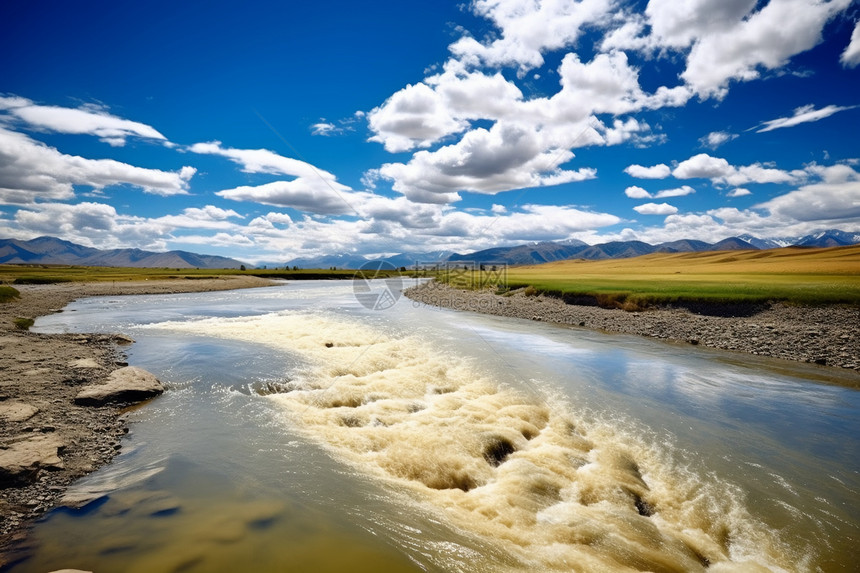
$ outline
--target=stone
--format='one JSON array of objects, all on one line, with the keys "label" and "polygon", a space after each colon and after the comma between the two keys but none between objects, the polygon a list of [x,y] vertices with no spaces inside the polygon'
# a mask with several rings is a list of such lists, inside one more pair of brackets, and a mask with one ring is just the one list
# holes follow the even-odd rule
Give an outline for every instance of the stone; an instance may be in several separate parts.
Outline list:
[{"label": "stone", "polygon": [[69,367],[76,369],[98,369],[102,367],[97,363],[94,359],[90,358],[84,358],[82,359],[75,360],[69,363]]},{"label": "stone", "polygon": [[164,392],[164,387],[154,375],[138,367],[128,366],[113,371],[109,376],[106,383],[86,386],[78,393],[74,400],[76,404],[88,406],[100,406],[112,403],[120,403],[139,402],[157,396]]},{"label": "stone", "polygon": [[55,434],[38,434],[16,442],[0,450],[0,487],[14,486],[28,483],[34,480],[41,469],[56,470],[64,467],[58,452],[66,446],[61,437]]},{"label": "stone", "polygon": [[0,403],[0,418],[8,422],[20,422],[25,421],[33,417],[40,410],[36,407],[26,403],[15,401],[4,401]]},{"label": "stone", "polygon": [[122,334],[116,334],[112,336],[112,340],[119,345],[129,345],[135,342],[132,338]]}]

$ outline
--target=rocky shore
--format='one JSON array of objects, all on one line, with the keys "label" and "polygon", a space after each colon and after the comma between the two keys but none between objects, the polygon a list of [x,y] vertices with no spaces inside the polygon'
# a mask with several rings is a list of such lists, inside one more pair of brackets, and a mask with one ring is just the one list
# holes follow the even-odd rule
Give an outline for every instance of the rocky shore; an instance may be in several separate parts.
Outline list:
[{"label": "rocky shore", "polygon": [[638,335],[719,349],[827,366],[860,373],[860,309],[840,306],[804,307],[776,304],[764,308],[726,309],[721,315],[699,314],[683,308],[667,308],[636,312],[569,304],[558,298],[541,295],[529,296],[521,289],[501,295],[489,290],[479,291],[459,290],[440,283],[430,282],[403,291],[406,296],[420,303],[460,310],[561,324],[613,333]]},{"label": "rocky shore", "polygon": [[77,298],[106,295],[197,292],[266,286],[274,283],[254,276],[194,280],[176,280],[105,283],[67,283],[51,285],[21,285],[19,299],[0,304],[0,568],[11,559],[10,549],[22,544],[33,521],[60,502],[66,489],[73,481],[107,463],[120,451],[122,437],[128,430],[122,415],[124,406],[160,392],[153,376],[125,364],[122,346],[133,342],[120,334],[39,334],[16,328],[15,319],[37,317],[59,311]]}]

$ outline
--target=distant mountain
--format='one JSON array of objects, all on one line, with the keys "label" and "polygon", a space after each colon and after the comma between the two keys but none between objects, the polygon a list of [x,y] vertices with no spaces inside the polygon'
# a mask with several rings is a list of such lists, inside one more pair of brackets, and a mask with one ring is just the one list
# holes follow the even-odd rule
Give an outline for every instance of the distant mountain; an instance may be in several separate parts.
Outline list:
[{"label": "distant mountain", "polygon": [[711,245],[707,248],[702,250],[711,251],[740,250],[756,250],[756,247],[752,245],[752,244],[737,237],[730,237]]},{"label": "distant mountain", "polygon": [[326,269],[334,267],[341,269],[357,269],[370,261],[361,255],[343,254],[337,255],[328,255],[310,258],[299,258],[288,261],[285,266],[291,267],[296,266],[301,269]]},{"label": "distant mountain", "polygon": [[748,234],[744,234],[737,237],[737,238],[750,244],[757,249],[769,249],[789,246],[794,243],[792,239],[761,239]]},{"label": "distant mountain", "polygon": [[685,240],[681,240],[663,243],[656,245],[657,249],[657,252],[694,252],[707,250],[711,245],[703,241],[686,239]]},{"label": "distant mountain", "polygon": [[826,247],[845,246],[860,243],[860,233],[850,233],[837,230],[826,230],[803,237],[793,244],[797,246],[810,247]]},{"label": "distant mountain", "polygon": [[510,247],[493,248],[469,254],[454,254],[449,257],[448,261],[472,261],[480,263],[504,263],[514,265],[522,265],[537,264],[570,258],[576,255],[584,248],[590,248],[587,244],[581,242],[565,244],[553,242],[542,242]]},{"label": "distant mountain", "polygon": [[89,266],[125,267],[148,268],[200,268],[213,269],[240,268],[243,263],[234,259],[220,256],[204,255],[183,251],[155,252],[136,249],[123,249],[103,250],[87,247],[52,237],[41,237],[27,241],[12,239],[0,239],[0,264],[57,264]]}]

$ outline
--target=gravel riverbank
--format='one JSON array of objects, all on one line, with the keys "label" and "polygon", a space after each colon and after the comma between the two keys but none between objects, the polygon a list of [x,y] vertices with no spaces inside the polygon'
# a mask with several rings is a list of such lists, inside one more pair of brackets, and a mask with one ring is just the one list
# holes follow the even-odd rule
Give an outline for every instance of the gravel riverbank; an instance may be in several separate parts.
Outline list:
[{"label": "gravel riverbank", "polygon": [[694,313],[684,309],[661,309],[636,312],[568,304],[558,298],[543,296],[526,296],[523,289],[502,295],[489,291],[469,291],[456,289],[436,282],[430,282],[405,290],[404,294],[415,301],[429,305],[567,325],[614,333],[638,335],[757,355],[828,366],[860,372],[860,309],[840,306],[804,307],[776,304],[746,316],[716,316]]},{"label": "gravel riverbank", "polygon": [[190,280],[181,279],[158,281],[83,283],[15,286],[21,295],[19,299],[0,304],[0,568],[14,559],[15,552],[26,551],[27,530],[34,520],[59,503],[67,487],[75,480],[109,462],[121,449],[121,438],[128,431],[120,406],[91,407],[75,404],[75,397],[84,385],[103,383],[113,371],[125,365],[122,345],[132,342],[123,336],[84,334],[38,334],[16,328],[15,319],[34,318],[58,311],[74,300],[88,296],[197,292],[267,286],[275,283],[251,276]]}]

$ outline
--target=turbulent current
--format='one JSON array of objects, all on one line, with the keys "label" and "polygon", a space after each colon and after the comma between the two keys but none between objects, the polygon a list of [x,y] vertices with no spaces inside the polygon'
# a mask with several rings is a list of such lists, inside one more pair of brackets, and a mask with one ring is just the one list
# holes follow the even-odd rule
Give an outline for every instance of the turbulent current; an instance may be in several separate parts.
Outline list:
[{"label": "turbulent current", "polygon": [[665,343],[427,307],[403,298],[386,311],[361,305],[350,284],[319,281],[237,292],[85,299],[36,323],[40,331],[124,332],[137,341],[128,351],[128,362],[154,372],[169,388],[163,396],[128,413],[131,431],[115,461],[70,488],[68,506],[51,513],[33,530],[28,556],[9,568],[12,573],[42,572],[66,568],[106,572],[335,571],[553,572],[852,571],[860,558],[860,447],[860,392],[828,378],[830,371]]},{"label": "turbulent current", "polygon": [[[437,351],[418,337],[391,338],[358,322],[299,312],[249,318],[217,319],[159,325],[163,328],[272,345],[305,357],[310,364],[289,381],[268,386],[272,399],[286,410],[288,417],[336,455],[360,470],[379,477],[407,500],[452,522],[459,529],[497,547],[499,554],[510,556],[504,566],[516,570],[581,570],[714,571],[750,571],[759,566],[776,571],[803,560],[751,516],[727,484],[701,482],[700,477],[675,465],[655,447],[604,424],[583,421],[563,398],[502,386],[464,359]],[[475,563],[477,569],[490,568],[490,563]]]}]

